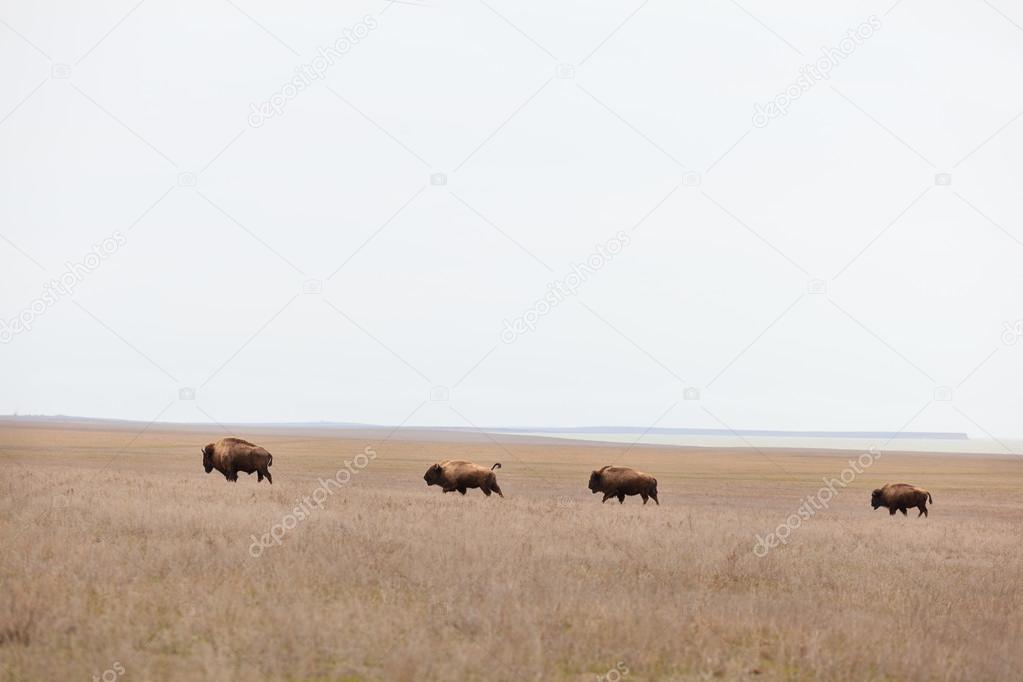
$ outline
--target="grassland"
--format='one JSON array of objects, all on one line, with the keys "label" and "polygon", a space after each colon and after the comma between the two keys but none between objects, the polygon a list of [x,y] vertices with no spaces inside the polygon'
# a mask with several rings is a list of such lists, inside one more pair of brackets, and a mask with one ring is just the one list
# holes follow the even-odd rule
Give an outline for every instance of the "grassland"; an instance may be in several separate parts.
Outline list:
[{"label": "grassland", "polygon": [[[1023,666],[1023,462],[1012,458],[886,453],[763,559],[754,554],[755,537],[774,530],[857,453],[688,449],[586,444],[440,434],[270,429],[242,433],[274,453],[273,487],[243,475],[236,485],[202,471],[199,446],[225,433],[187,428],[91,427],[8,423],[0,428],[0,674],[3,680],[538,680],[735,680],[1015,680]],[[507,498],[444,494],[421,480],[428,463],[447,456],[504,464],[497,476]],[[601,503],[585,487],[590,469],[612,462],[634,466],[658,477],[661,505]],[[894,517],[868,507],[870,490],[890,480],[927,486],[935,497],[929,519]],[[294,508],[369,446],[375,454],[301,521]],[[296,525],[257,553],[251,543],[291,514]]]}]

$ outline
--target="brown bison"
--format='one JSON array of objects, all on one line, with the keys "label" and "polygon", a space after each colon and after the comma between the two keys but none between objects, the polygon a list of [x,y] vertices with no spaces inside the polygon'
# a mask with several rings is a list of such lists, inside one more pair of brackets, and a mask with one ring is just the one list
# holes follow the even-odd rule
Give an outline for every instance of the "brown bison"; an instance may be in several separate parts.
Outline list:
[{"label": "brown bison", "polygon": [[892,516],[899,510],[907,516],[907,509],[914,507],[919,508],[918,517],[922,515],[926,517],[929,514],[925,503],[929,502],[933,503],[933,499],[927,490],[904,483],[886,484],[882,488],[873,490],[871,498],[871,505],[875,510],[882,506],[887,508]]},{"label": "brown bison", "polygon": [[423,477],[428,486],[436,485],[441,486],[444,493],[457,491],[464,496],[468,488],[480,488],[486,496],[490,496],[493,491],[503,498],[503,494],[496,480],[494,469],[502,467],[500,463],[496,463],[489,469],[464,460],[444,460],[432,465]]},{"label": "brown bison", "polygon": [[263,448],[240,438],[228,437],[206,445],[202,450],[203,458],[203,466],[207,474],[215,468],[223,474],[228,481],[237,482],[238,472],[244,472],[250,474],[254,472],[258,474],[257,482],[261,482],[264,477],[272,484],[272,478],[268,469],[272,464],[272,455]]},{"label": "brown bison", "polygon": [[641,495],[645,505],[650,497],[659,505],[657,494],[657,481],[653,476],[627,467],[611,466],[604,466],[600,470],[591,472],[588,488],[595,494],[599,492],[604,494],[602,503],[611,498],[617,497],[620,503],[623,503],[626,495]]}]

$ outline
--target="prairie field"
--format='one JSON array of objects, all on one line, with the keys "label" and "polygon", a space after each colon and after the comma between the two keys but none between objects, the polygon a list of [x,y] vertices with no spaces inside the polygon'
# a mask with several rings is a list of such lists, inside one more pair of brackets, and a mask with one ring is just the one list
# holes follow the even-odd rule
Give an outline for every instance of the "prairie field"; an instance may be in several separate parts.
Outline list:
[{"label": "prairie field", "polygon": [[[1014,680],[1023,666],[1023,462],[1009,457],[883,452],[770,551],[755,552],[757,539],[775,531],[830,479],[839,476],[858,452],[648,447],[435,431],[261,427],[238,433],[273,452],[273,486],[244,474],[236,484],[202,470],[200,446],[227,434],[211,427],[6,423],[0,429],[0,677],[4,680],[744,680]],[[506,497],[444,494],[421,479],[429,463],[449,457],[504,465],[496,474]],[[657,476],[660,506],[633,497],[604,504],[586,488],[589,471],[611,462],[631,466]],[[934,500],[927,519],[870,509],[870,490],[900,480],[928,488]]]}]

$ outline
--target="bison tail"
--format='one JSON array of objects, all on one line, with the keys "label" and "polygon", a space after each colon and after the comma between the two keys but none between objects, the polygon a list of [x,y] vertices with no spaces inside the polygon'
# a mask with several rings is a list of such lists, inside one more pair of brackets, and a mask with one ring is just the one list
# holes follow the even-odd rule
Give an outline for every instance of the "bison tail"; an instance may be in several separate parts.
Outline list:
[{"label": "bison tail", "polygon": [[931,492],[927,492],[928,502],[931,502],[929,503],[933,504],[933,499],[930,493]]},{"label": "bison tail", "polygon": [[501,463],[497,462],[491,467],[491,471],[502,467]]},{"label": "bison tail", "polygon": [[272,466],[272,461],[273,459],[272,454],[268,453],[267,467]]}]

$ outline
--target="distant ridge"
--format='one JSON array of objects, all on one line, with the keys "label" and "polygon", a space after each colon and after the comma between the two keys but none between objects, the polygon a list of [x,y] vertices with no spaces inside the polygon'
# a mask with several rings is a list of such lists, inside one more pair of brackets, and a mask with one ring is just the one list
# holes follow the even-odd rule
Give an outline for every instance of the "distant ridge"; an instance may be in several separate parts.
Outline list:
[{"label": "distant ridge", "polygon": [[[969,440],[968,434],[962,432],[878,431],[779,430],[757,429],[669,428],[662,427],[648,428],[627,426],[517,427],[474,428],[453,426],[434,427],[426,426],[398,427],[408,431],[486,432],[503,434],[590,435],[608,434],[621,435],[708,436],[740,436],[793,438],[908,439]],[[143,421],[55,415],[0,415],[0,422],[53,423],[93,425],[108,424],[143,424]],[[397,427],[387,425],[345,422],[316,421],[312,422],[228,422],[230,426],[264,427],[355,429],[392,429]],[[159,422],[153,425],[174,426],[209,426],[208,422]]]}]

